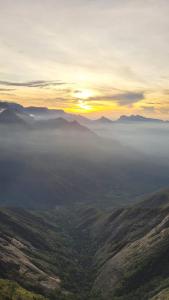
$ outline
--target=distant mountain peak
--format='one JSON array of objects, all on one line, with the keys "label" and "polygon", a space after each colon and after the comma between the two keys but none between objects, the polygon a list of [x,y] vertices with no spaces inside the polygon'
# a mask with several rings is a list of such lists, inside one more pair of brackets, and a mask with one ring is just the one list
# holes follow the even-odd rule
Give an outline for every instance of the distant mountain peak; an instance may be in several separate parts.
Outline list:
[{"label": "distant mountain peak", "polygon": [[98,119],[94,121],[101,123],[106,123],[104,124],[108,123],[112,123],[113,121],[108,118],[104,116],[103,116]]},{"label": "distant mountain peak", "polygon": [[162,120],[153,118],[149,118],[139,115],[134,115],[126,116],[128,115],[123,115],[116,121],[121,122],[165,122]]}]

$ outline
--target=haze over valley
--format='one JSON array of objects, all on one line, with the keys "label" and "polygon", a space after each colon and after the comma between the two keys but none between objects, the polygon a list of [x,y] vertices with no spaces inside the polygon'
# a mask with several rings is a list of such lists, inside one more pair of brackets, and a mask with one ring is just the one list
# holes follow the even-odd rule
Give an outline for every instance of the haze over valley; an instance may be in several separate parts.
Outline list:
[{"label": "haze over valley", "polygon": [[[169,122],[145,119],[140,122],[140,117],[113,121],[104,118],[93,120],[55,110],[51,111],[44,108],[25,108],[17,104],[4,102],[1,109],[0,118],[0,192],[1,196],[0,201],[1,254],[0,263],[1,268],[0,291],[0,299],[13,294],[22,299],[132,299],[151,299],[160,293],[166,293],[168,277],[166,244],[167,240],[168,197],[168,186],[169,176],[168,153],[164,147],[169,127]],[[157,232],[160,245],[152,240],[154,254],[149,246],[147,253],[137,257],[141,270],[136,268],[135,255],[138,255],[147,239],[153,239],[153,231]],[[152,255],[156,257],[152,264],[156,265],[160,262],[157,254],[163,256],[165,272],[158,268],[151,269],[149,281],[141,279],[142,274],[146,274]],[[160,147],[152,152],[149,146],[161,139]],[[160,279],[158,284],[151,281],[151,277]],[[166,236],[161,235],[162,228],[166,228]],[[129,260],[131,254],[133,258]]]}]

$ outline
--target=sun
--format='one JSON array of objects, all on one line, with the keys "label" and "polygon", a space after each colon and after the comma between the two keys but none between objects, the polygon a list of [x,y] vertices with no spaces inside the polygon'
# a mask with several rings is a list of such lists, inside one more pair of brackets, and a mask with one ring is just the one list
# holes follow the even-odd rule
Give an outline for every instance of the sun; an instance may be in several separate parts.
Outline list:
[{"label": "sun", "polygon": [[73,96],[79,100],[76,101],[77,105],[77,106],[81,112],[86,111],[90,111],[92,110],[92,106],[89,104],[88,103],[90,99],[93,95],[93,91],[88,89],[85,89],[81,88],[83,89],[79,89],[73,92]]},{"label": "sun", "polygon": [[93,93],[91,90],[85,89],[81,89],[83,90],[78,90],[74,92],[74,96],[79,99],[87,99],[91,97],[92,97]]},{"label": "sun", "polygon": [[87,110],[87,111],[91,110],[91,106],[84,102],[86,101],[82,100],[79,100],[78,105],[82,110]]}]

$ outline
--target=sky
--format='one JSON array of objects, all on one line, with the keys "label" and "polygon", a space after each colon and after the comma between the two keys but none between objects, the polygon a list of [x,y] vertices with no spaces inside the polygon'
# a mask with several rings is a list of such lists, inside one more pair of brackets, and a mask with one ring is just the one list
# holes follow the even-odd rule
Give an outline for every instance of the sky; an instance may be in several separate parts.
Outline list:
[{"label": "sky", "polygon": [[169,0],[35,0],[0,0],[0,100],[6,100],[20,103],[26,106],[45,106],[51,108],[63,109],[68,112],[80,114],[93,118],[104,115],[113,119],[123,114],[141,114],[148,117],[158,117],[169,120],[169,17]]}]

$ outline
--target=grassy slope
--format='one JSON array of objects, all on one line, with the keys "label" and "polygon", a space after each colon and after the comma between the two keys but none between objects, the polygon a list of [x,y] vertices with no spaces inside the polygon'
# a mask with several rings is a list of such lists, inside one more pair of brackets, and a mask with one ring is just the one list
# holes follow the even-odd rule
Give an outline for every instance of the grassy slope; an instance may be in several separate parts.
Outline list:
[{"label": "grassy slope", "polygon": [[42,296],[28,291],[24,289],[15,282],[13,282],[8,280],[4,280],[0,279],[0,300],[48,300]]}]

